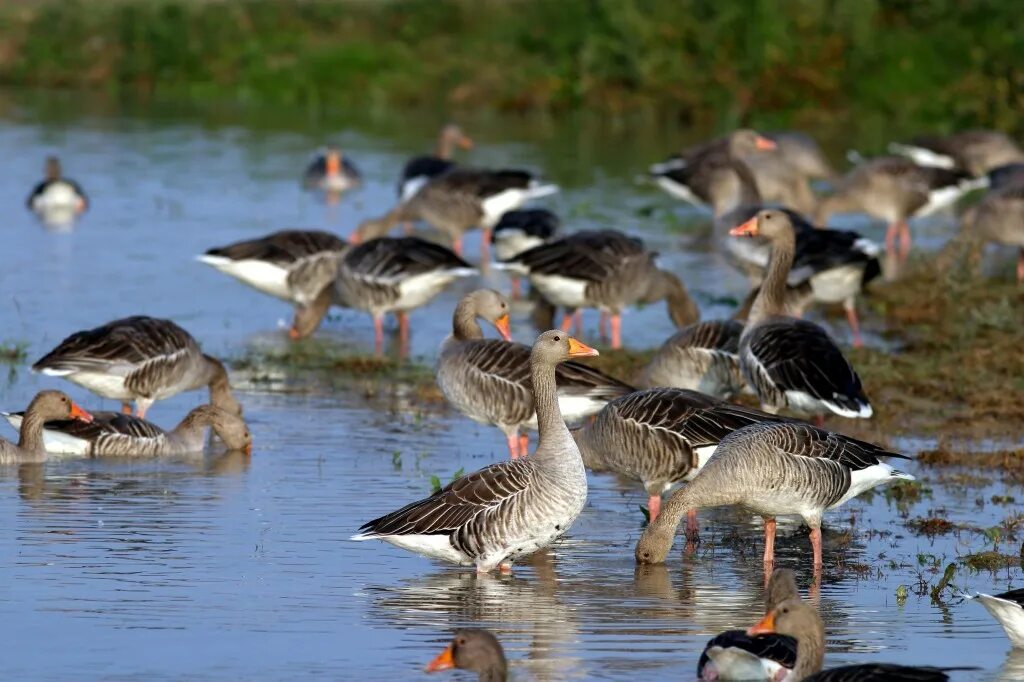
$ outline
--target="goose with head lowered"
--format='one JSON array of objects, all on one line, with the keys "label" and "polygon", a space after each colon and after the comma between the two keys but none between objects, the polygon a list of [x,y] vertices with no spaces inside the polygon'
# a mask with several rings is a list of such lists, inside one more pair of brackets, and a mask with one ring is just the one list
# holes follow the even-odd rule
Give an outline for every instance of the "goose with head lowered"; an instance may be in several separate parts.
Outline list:
[{"label": "goose with head lowered", "polygon": [[531,381],[539,429],[539,444],[531,456],[494,464],[456,480],[431,496],[366,523],[352,540],[378,539],[421,554],[465,566],[475,566],[478,572],[488,572],[496,568],[508,573],[514,561],[550,544],[568,530],[583,509],[587,495],[587,476],[579,451],[560,413],[555,374],[556,365],[574,358],[598,355],[596,351],[557,329],[541,334],[534,343],[530,356]]},{"label": "goose with head lowered", "polygon": [[46,390],[38,393],[30,403],[24,413],[18,443],[12,443],[0,438],[0,464],[42,463],[46,458],[47,451],[44,442],[44,426],[47,421],[73,419],[86,423],[92,420],[92,415],[73,402],[64,392],[52,390]]},{"label": "goose with head lowered", "polygon": [[752,307],[740,341],[740,367],[747,381],[754,389],[764,409],[772,413],[787,408],[804,416],[811,416],[821,422],[826,413],[852,418],[870,418],[872,408],[863,390],[859,376],[826,332],[815,323],[782,315],[786,280],[793,263],[795,235],[790,217],[783,211],[767,208],[729,233],[738,238],[762,236],[769,240],[771,248],[768,272]]}]

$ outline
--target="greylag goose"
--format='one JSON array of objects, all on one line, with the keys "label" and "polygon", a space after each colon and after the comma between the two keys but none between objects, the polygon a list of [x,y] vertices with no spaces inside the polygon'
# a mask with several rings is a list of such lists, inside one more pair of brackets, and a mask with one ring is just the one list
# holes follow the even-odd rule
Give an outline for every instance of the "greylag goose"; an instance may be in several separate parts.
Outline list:
[{"label": "greylag goose", "polygon": [[[503,267],[525,270],[533,287],[551,304],[571,310],[594,307],[611,316],[612,348],[621,348],[621,310],[629,305],[666,300],[669,316],[678,328],[698,320],[699,312],[680,279],[672,273],[658,269],[655,263],[657,253],[646,250],[642,241],[614,230],[596,231],[581,231],[531,249],[515,257]],[[566,332],[573,319],[567,311],[562,327]]]},{"label": "greylag goose", "polygon": [[819,326],[808,321],[782,316],[782,301],[787,276],[792,265],[795,239],[792,223],[785,212],[770,209],[760,211],[755,217],[730,231],[736,237],[763,236],[771,242],[771,258],[767,275],[749,315],[740,342],[740,366],[745,378],[758,395],[764,409],[773,413],[787,407],[796,412],[822,420],[824,414],[831,413],[850,418],[870,418],[873,410],[863,390],[859,376],[826,332]]},{"label": "greylag goose", "polygon": [[657,520],[649,525],[637,544],[635,555],[638,563],[663,563],[671,547],[674,535],[683,514],[695,509],[735,504],[763,517],[765,538],[764,562],[767,569],[774,562],[774,544],[777,516],[799,516],[809,525],[815,573],[819,572],[822,564],[820,524],[824,512],[837,507],[868,489],[897,480],[914,480],[913,476],[894,469],[878,458],[909,458],[871,444],[794,421],[752,424],[726,435],[699,473],[685,486],[671,496]]},{"label": "greylag goose", "polygon": [[[536,428],[537,424],[533,393],[531,389],[531,348],[510,341],[507,301],[497,291],[482,289],[470,293],[461,299],[454,312],[452,333],[442,343],[437,363],[437,382],[449,403],[474,421],[497,426],[505,433],[511,459],[528,455],[528,435],[519,433],[525,428]],[[555,368],[556,388],[560,412],[568,423],[575,423],[597,413],[609,401],[632,392],[633,388],[581,363],[570,361],[561,363]],[[485,339],[477,318],[493,323],[506,340]]]},{"label": "greylag goose", "polygon": [[1019,253],[1016,269],[1016,278],[1018,283],[1024,283],[1024,184],[1006,186],[1001,189],[991,191],[978,203],[966,209],[961,218],[961,233],[967,238],[975,242],[994,242],[999,244],[1018,247]]},{"label": "greylag goose", "polygon": [[[522,209],[505,212],[492,232],[492,242],[494,246],[495,258],[500,262],[509,261],[521,253],[547,242],[553,238],[560,225],[560,219],[552,212],[545,209]],[[507,268],[512,280],[512,294],[514,299],[520,296],[520,277],[529,274],[523,269],[519,269],[510,264]]]},{"label": "greylag goose", "polygon": [[714,320],[687,325],[663,343],[641,373],[639,383],[643,388],[670,387],[693,390],[719,398],[728,398],[741,391],[744,385],[739,366],[738,347],[744,325],[734,320]]},{"label": "greylag goose", "polygon": [[[135,456],[172,455],[203,451],[206,428],[212,428],[229,450],[243,450],[250,455],[252,440],[243,418],[211,405],[203,405],[193,409],[170,433],[154,424],[138,417],[112,412],[92,412],[92,421],[68,420],[47,420],[43,430],[43,442],[47,452],[93,456],[107,455],[120,456],[130,455]],[[25,413],[1,413],[15,429],[21,429]]]},{"label": "greylag goose", "polygon": [[905,261],[911,246],[911,238],[907,221],[912,218],[923,217],[951,206],[966,193],[987,183],[987,179],[972,179],[960,171],[918,165],[905,157],[887,156],[869,160],[857,166],[838,181],[835,192],[819,202],[816,217],[817,224],[824,225],[835,213],[860,212],[887,222],[886,245],[889,252],[897,254],[896,244],[899,240],[899,258]]},{"label": "greylag goose", "polygon": [[426,666],[425,671],[429,673],[452,669],[459,669],[477,673],[479,682],[506,682],[508,674],[508,664],[501,644],[491,632],[483,629],[461,629],[456,631],[450,644]]},{"label": "greylag goose", "polygon": [[[762,680],[772,682],[786,675],[795,665],[797,655],[796,640],[790,636],[773,633],[750,635],[744,630],[730,630],[719,634],[708,642],[698,662],[697,677],[702,680]],[[776,569],[771,576],[765,591],[765,614],[769,613],[777,606],[787,600],[800,598],[794,572],[789,569]]]},{"label": "greylag goose", "polygon": [[908,143],[890,143],[889,152],[907,157],[921,165],[964,171],[978,178],[998,166],[1024,161],[1024,152],[1014,140],[1004,133],[990,130],[972,130],[946,135],[921,136]]},{"label": "greylag goose", "polygon": [[87,422],[92,421],[92,415],[73,402],[66,394],[60,391],[46,390],[38,393],[33,399],[25,411],[23,421],[24,428],[20,429],[19,441],[15,444],[0,438],[0,464],[14,464],[45,461],[46,456],[43,433],[44,425],[48,420],[71,419]]},{"label": "greylag goose", "polygon": [[451,161],[452,153],[456,147],[466,150],[473,148],[473,141],[456,124],[448,124],[443,127],[438,136],[436,146],[433,155],[422,155],[411,158],[404,166],[398,187],[400,201],[407,201],[425,184],[430,180],[454,168],[455,164]]},{"label": "greylag goose", "polygon": [[[591,420],[573,433],[587,468],[597,472],[610,472],[640,480],[648,495],[649,519],[656,520],[661,506],[661,495],[676,483],[691,480],[714,452],[722,438],[738,429],[749,425],[779,419],[757,410],[727,403],[695,391],[670,388],[656,388],[632,393],[611,401]],[[695,512],[691,517],[691,530],[696,522]]]},{"label": "greylag goose", "polygon": [[1016,589],[999,594],[991,595],[980,593],[973,595],[962,593],[966,599],[977,599],[1000,624],[1003,628],[1013,647],[1024,649],[1024,589]]},{"label": "greylag goose", "polygon": [[814,138],[807,134],[799,131],[779,131],[764,134],[766,137],[775,143],[777,153],[802,174],[811,179],[830,180],[835,176],[835,172],[824,153]]},{"label": "greylag goose", "polygon": [[68,213],[73,216],[84,212],[88,207],[88,200],[84,192],[78,183],[62,175],[61,163],[57,157],[51,156],[46,159],[45,166],[45,179],[37,184],[33,189],[27,200],[27,205],[29,209],[42,216],[51,215],[57,213]]},{"label": "greylag goose", "polygon": [[357,169],[338,147],[328,146],[315,154],[304,173],[303,182],[307,188],[319,190],[336,195],[356,187],[361,181],[361,175]]},{"label": "greylag goose", "polygon": [[598,352],[557,329],[541,334],[534,344],[530,358],[531,381],[540,434],[537,448],[531,456],[491,465],[472,474],[461,477],[431,496],[365,524],[353,540],[380,539],[405,549],[465,566],[475,565],[477,572],[488,572],[499,566],[502,572],[509,572],[513,561],[547,546],[567,531],[582,510],[587,496],[587,476],[580,454],[559,410],[554,366],[571,358],[596,356]]},{"label": "greylag goose", "polygon": [[796,662],[791,672],[783,678],[783,682],[943,682],[949,679],[948,672],[959,670],[973,670],[973,668],[951,667],[946,668],[909,666],[896,664],[875,663],[849,665],[823,670],[825,642],[825,630],[823,622],[815,607],[792,598],[779,604],[759,622],[746,631],[751,635],[777,634],[790,636],[797,641]]},{"label": "greylag goose", "polygon": [[135,401],[137,416],[143,417],[153,402],[208,385],[211,404],[241,416],[241,407],[232,395],[226,369],[220,361],[202,352],[198,343],[189,333],[171,321],[144,316],[134,316],[113,321],[94,329],[73,333],[33,365],[33,371],[52,376],[60,376],[103,397],[121,401],[124,413],[130,413],[129,403]]}]

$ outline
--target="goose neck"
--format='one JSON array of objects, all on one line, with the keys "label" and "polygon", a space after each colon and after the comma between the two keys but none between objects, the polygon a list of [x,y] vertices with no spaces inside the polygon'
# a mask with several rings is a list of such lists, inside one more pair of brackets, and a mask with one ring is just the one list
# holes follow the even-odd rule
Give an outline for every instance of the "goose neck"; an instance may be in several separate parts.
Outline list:
[{"label": "goose neck", "polygon": [[747,329],[751,329],[755,325],[767,318],[785,313],[787,279],[792,266],[795,248],[795,239],[791,231],[787,231],[772,241],[768,270],[759,292],[752,305],[748,316]]},{"label": "goose neck", "polygon": [[45,420],[38,412],[30,408],[24,413],[19,435],[18,446],[23,452],[42,459],[45,455],[45,449],[43,435]]},{"label": "goose neck", "polygon": [[475,301],[470,297],[466,297],[461,300],[454,311],[453,318],[453,334],[454,338],[460,341],[483,339],[483,334],[482,329],[478,321],[475,306]]},{"label": "goose neck", "polygon": [[[542,456],[550,449],[545,448],[545,444],[559,441],[571,441],[572,437],[562,417],[558,403],[554,364],[531,357],[531,378],[534,395],[534,401],[537,417],[539,434],[537,454]],[[557,452],[558,448],[549,448]]]},{"label": "goose neck", "polygon": [[797,682],[822,670],[824,662],[824,634],[820,619],[816,622],[801,623],[801,629],[793,635],[797,641],[797,658],[793,670],[785,679],[791,682]]}]

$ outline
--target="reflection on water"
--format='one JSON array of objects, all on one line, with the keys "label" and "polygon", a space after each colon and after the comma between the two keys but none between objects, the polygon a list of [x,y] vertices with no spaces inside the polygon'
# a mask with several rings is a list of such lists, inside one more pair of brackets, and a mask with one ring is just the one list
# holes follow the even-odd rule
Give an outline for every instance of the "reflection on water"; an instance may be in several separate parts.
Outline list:
[{"label": "reflection on water", "polygon": [[[636,679],[641,672],[689,680],[707,638],[722,630],[748,626],[760,617],[763,597],[760,520],[730,509],[701,512],[702,544],[689,556],[678,543],[667,566],[635,568],[631,553],[642,528],[643,490],[609,477],[592,477],[588,505],[568,537],[503,578],[438,565],[381,543],[351,543],[347,539],[361,523],[427,493],[435,476],[441,481],[506,457],[499,431],[470,423],[421,393],[416,382],[270,363],[249,366],[233,375],[255,439],[252,458],[234,452],[179,459],[58,460],[0,470],[0,633],[9,644],[0,671],[8,679],[80,677],[422,679],[422,667],[461,625],[496,629],[518,674],[529,679]],[[288,345],[278,324],[291,310],[193,261],[207,248],[289,227],[321,228],[344,234],[394,201],[397,172],[406,156],[429,149],[441,117],[311,121],[286,110],[263,112],[140,110],[127,115],[56,96],[0,97],[0,148],[4,148],[5,267],[0,268],[0,341],[24,341],[32,361],[70,332],[135,312],[174,318],[194,334],[208,352],[233,358],[284,351]],[[946,564],[981,544],[979,530],[929,539],[909,533],[903,519],[934,514],[981,529],[999,525],[1013,509],[988,502],[994,495],[1022,497],[1021,487],[994,480],[971,489],[911,465],[932,493],[898,508],[879,493],[826,517],[824,581],[815,597],[828,625],[829,664],[874,660],[977,666],[1004,679],[1019,679],[1022,667],[997,626],[980,607],[965,604],[933,605],[926,592]],[[723,265],[709,237],[709,217],[631,180],[647,163],[703,131],[658,131],[645,126],[603,127],[598,120],[463,121],[480,144],[466,160],[475,164],[537,167],[565,190],[547,204],[564,216],[567,229],[612,226],[642,234],[684,280],[708,318],[727,315],[743,291],[744,279]],[[70,233],[48,233],[23,206],[43,157],[59,151],[93,201]],[[299,176],[311,150],[329,138],[338,140],[363,171],[366,182],[334,205],[299,189]],[[508,290],[504,274],[493,272],[458,284],[412,316],[412,354],[429,365],[450,325],[450,311],[461,294],[482,284]],[[21,409],[40,388],[60,386],[89,408],[117,409],[67,384],[12,366],[0,391],[0,407]],[[372,328],[361,313],[334,310],[316,340],[356,356],[373,351]],[[780,524],[776,551],[781,565],[796,569],[805,596],[811,585],[808,534],[796,524]],[[627,313],[628,345],[652,347],[673,332],[660,305]],[[206,397],[198,391],[160,402],[150,416],[167,428]],[[1020,581],[1020,568],[971,576],[969,588],[997,591]],[[934,247],[952,230],[948,217],[939,216],[915,231],[915,244]],[[529,308],[516,305],[512,330],[522,342],[534,338]],[[882,228],[852,217],[847,224],[879,237]],[[878,320],[867,317],[868,341],[880,342]],[[909,452],[932,442],[926,435],[904,444]],[[901,606],[894,595],[901,584],[911,593]],[[841,337],[848,332],[840,316],[831,329]],[[479,253],[472,234],[465,252]]]}]

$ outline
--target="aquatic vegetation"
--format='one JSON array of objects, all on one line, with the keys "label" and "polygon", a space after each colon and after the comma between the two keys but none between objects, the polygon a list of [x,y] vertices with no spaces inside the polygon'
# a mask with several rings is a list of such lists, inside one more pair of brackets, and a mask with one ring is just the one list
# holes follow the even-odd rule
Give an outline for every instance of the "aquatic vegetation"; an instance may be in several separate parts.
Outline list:
[{"label": "aquatic vegetation", "polygon": [[23,363],[27,358],[27,353],[28,343],[23,341],[5,341],[0,343],[0,363],[10,364]]}]

